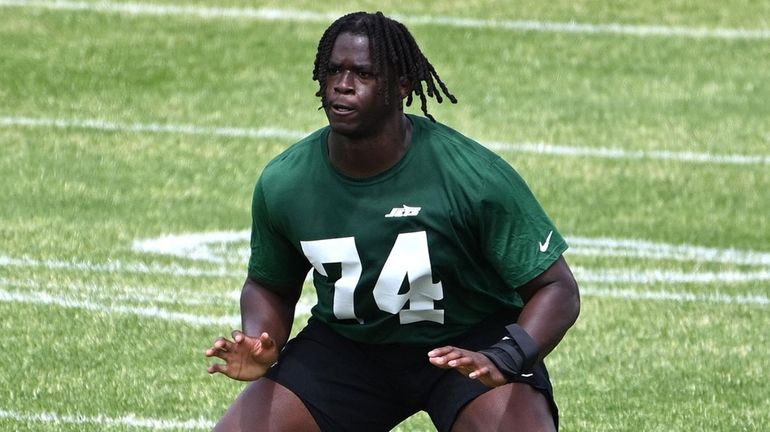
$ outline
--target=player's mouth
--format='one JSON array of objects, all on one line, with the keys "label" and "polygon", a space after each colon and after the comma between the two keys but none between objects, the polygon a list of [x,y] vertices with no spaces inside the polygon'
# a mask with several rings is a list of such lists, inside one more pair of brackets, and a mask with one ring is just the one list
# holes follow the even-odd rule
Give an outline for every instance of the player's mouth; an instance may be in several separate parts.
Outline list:
[{"label": "player's mouth", "polygon": [[335,115],[341,116],[345,116],[351,114],[356,110],[354,108],[348,105],[337,103],[333,103],[329,105],[331,110]]}]

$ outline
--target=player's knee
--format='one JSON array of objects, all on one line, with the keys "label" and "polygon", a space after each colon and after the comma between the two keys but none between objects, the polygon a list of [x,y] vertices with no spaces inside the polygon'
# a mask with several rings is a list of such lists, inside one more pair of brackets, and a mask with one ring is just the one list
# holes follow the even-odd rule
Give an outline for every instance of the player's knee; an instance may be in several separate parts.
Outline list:
[{"label": "player's knee", "polygon": [[316,432],[320,430],[312,416],[301,400],[287,388],[268,379],[263,378],[250,384],[241,394],[213,429],[214,432],[231,432],[250,431],[281,432],[286,431],[309,432]]},{"label": "player's knee", "polygon": [[548,402],[544,395],[528,384],[514,383],[495,388],[471,401],[459,414],[451,432],[492,431],[514,431],[518,432],[535,431],[556,431],[554,417]]}]

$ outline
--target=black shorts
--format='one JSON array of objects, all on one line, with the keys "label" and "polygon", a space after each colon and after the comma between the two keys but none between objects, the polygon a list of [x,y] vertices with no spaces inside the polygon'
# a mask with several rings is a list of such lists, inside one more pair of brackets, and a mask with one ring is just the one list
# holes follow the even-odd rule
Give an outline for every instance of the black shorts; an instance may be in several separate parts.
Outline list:
[{"label": "black shorts", "polygon": [[[344,338],[319,321],[312,319],[296,337],[288,342],[281,354],[278,363],[269,370],[266,376],[289,389],[303,401],[322,431],[342,432],[346,431],[367,432],[389,431],[409,416],[421,410],[426,411],[439,432],[448,432],[464,405],[491,389],[453,370],[439,369],[428,362],[427,352],[439,346],[452,345],[473,350],[484,348],[496,343],[504,334],[507,321],[492,319],[462,337],[437,346],[421,347],[406,345],[363,344]],[[517,381],[527,383],[542,393],[549,402],[555,423],[558,429],[558,410],[554,400],[552,388],[545,365],[540,361],[531,377],[519,377]]]}]

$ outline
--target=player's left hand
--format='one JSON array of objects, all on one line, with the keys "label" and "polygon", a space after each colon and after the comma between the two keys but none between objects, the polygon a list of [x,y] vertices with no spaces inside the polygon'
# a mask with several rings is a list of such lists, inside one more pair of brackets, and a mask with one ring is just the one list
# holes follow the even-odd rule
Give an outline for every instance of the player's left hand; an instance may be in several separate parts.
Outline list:
[{"label": "player's left hand", "polygon": [[481,353],[451,346],[444,346],[444,347],[433,349],[428,354],[430,363],[442,369],[453,369],[461,373],[471,379],[477,379],[483,384],[489,387],[497,387],[506,384],[507,380],[490,359]]}]

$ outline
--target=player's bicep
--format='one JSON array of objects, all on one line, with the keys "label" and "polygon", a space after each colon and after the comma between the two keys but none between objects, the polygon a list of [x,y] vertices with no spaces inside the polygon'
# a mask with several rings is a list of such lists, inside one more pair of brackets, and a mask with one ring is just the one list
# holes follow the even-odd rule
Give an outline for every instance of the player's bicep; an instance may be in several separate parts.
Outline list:
[{"label": "player's bicep", "polygon": [[305,257],[274,222],[280,215],[273,214],[266,200],[260,178],[255,189],[252,204],[252,222],[250,244],[250,256],[248,266],[248,274],[249,278],[273,288],[275,292],[283,289],[292,290],[289,294],[293,294],[293,288],[298,287],[300,289],[310,268],[310,264]]},{"label": "player's bicep", "polygon": [[517,288],[519,294],[525,303],[529,301],[540,289],[550,286],[557,286],[567,291],[573,292],[577,293],[577,284],[571,270],[563,256],[560,256],[552,265],[533,279]]}]

